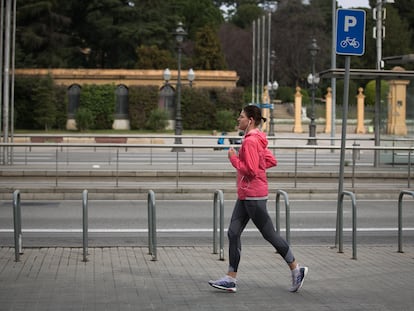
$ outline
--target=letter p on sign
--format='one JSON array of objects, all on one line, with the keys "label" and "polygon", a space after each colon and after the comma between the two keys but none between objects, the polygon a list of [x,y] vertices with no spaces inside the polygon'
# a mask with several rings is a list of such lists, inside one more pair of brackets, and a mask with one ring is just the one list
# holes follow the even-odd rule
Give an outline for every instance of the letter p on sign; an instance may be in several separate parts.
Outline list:
[{"label": "letter p on sign", "polygon": [[345,16],[344,29],[345,32],[349,32],[349,29],[356,26],[357,25],[357,21],[355,17],[356,16]]}]

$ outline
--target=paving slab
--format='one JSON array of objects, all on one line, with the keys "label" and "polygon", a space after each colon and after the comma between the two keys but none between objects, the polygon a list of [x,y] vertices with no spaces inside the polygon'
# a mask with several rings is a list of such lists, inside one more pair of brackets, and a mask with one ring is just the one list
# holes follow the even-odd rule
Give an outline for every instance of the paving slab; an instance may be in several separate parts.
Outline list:
[{"label": "paving slab", "polygon": [[343,254],[326,245],[304,246],[293,246],[294,253],[299,262],[309,267],[309,273],[301,292],[289,293],[290,273],[286,265],[270,246],[244,246],[240,267],[237,293],[229,293],[217,290],[209,286],[207,280],[222,277],[228,264],[227,260],[221,261],[210,247],[164,247],[157,249],[158,260],[153,262],[147,248],[133,247],[89,248],[88,262],[83,262],[83,248],[25,248],[19,262],[14,261],[14,248],[0,247],[0,310],[145,310],[329,310],[414,310],[414,299],[412,282],[414,275],[414,244],[407,244],[403,253],[397,253],[397,245],[373,246],[358,246],[358,260],[352,260],[352,250],[345,247]]}]

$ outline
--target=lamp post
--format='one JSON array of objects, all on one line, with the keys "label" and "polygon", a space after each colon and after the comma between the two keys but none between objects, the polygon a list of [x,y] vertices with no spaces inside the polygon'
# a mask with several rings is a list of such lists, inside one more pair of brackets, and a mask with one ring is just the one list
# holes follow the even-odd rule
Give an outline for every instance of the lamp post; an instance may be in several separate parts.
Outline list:
[{"label": "lamp post", "polygon": [[312,95],[311,104],[311,121],[309,125],[309,134],[308,145],[317,145],[316,136],[315,110],[315,91],[318,84],[320,80],[319,76],[315,72],[315,58],[320,49],[317,43],[315,38],[314,38],[308,49],[310,53],[312,61],[312,73],[309,74],[307,78],[308,83],[311,85],[311,91]]},{"label": "lamp post", "polygon": [[177,90],[175,118],[175,144],[182,144],[181,136],[182,134],[182,129],[181,102],[181,65],[182,43],[184,38],[187,34],[183,27],[183,25],[180,21],[177,28],[174,33],[178,46],[178,56],[177,79]]},{"label": "lamp post", "polygon": [[271,53],[270,57],[271,73],[271,81],[273,81],[273,83],[269,81],[268,84],[268,89],[270,101],[270,123],[268,136],[274,136],[274,129],[273,118],[274,104],[273,102],[275,98],[276,89],[277,90],[279,85],[278,85],[277,81],[274,80],[274,68],[276,61],[276,55],[274,50],[272,50]]},{"label": "lamp post", "polygon": [[268,136],[274,136],[274,128],[273,117],[274,103],[273,103],[275,98],[276,92],[279,86],[276,80],[272,82],[268,82],[268,89],[270,101],[270,123]]},{"label": "lamp post", "polygon": [[[385,34],[385,26],[383,26],[383,21],[386,17],[383,11],[383,5],[390,3],[395,3],[395,0],[377,0],[375,7],[373,11],[373,16],[376,21],[376,26],[374,29],[374,37],[376,40],[376,51],[377,55],[376,64],[376,70],[383,70],[382,49],[383,32]],[[380,146],[380,115],[381,111],[380,107],[381,97],[381,78],[378,76],[376,79],[376,85],[374,121],[374,132],[375,146]],[[378,167],[380,159],[379,158],[379,152],[375,149],[374,162],[374,167]]]}]

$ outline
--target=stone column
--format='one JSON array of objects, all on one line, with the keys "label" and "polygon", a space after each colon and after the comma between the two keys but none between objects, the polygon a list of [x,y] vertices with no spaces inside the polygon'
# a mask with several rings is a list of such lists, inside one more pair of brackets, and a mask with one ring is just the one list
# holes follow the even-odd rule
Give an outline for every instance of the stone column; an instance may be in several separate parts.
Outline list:
[{"label": "stone column", "polygon": [[[261,130],[264,132],[268,132],[269,128],[268,124],[270,124],[270,109],[268,108],[262,108],[262,115],[267,121],[263,123],[262,124]],[[270,100],[269,91],[267,86],[265,86],[263,90],[262,99],[262,103],[265,104],[270,104]]]},{"label": "stone column", "polygon": [[392,103],[391,105],[392,99],[392,95],[391,88],[390,88],[388,93],[387,100],[387,113],[388,111],[387,124],[386,133],[391,133],[393,128],[394,128],[394,122],[395,122],[394,118],[390,117],[395,113],[392,113]]},{"label": "stone column", "polygon": [[365,96],[363,93],[363,89],[361,86],[359,89],[358,87],[357,104],[357,122],[356,133],[359,134],[365,134],[366,132],[366,130],[364,124],[364,104]]},{"label": "stone column", "polygon": [[296,87],[295,100],[295,120],[293,132],[296,133],[303,133],[302,124],[302,95],[300,91],[302,89],[298,86]]},{"label": "stone column", "polygon": [[326,99],[326,115],[325,119],[326,119],[325,129],[325,133],[329,133],[331,132],[331,128],[332,110],[332,88],[330,87],[327,88],[327,93],[325,97]]},{"label": "stone column", "polygon": [[[402,136],[407,135],[406,116],[406,89],[409,82],[408,80],[389,80],[390,92],[390,108],[388,112],[388,119],[392,120],[389,134]],[[392,69],[398,71],[403,71],[405,70],[401,67],[398,66]]]}]

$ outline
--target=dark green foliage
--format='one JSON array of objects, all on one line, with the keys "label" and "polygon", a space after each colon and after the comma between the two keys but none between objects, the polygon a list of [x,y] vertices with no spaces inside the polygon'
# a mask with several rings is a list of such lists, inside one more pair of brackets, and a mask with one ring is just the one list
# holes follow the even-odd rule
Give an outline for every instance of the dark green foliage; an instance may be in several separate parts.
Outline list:
[{"label": "dark green foliage", "polygon": [[183,125],[184,129],[188,129],[195,130],[200,129],[205,130],[216,129],[218,125],[217,122],[217,112],[220,110],[227,110],[232,112],[233,120],[236,120],[237,116],[244,105],[243,98],[243,91],[241,88],[237,88],[229,90],[223,88],[201,89],[183,88],[182,95],[182,111]]},{"label": "dark green foliage", "polygon": [[37,128],[47,130],[52,129],[55,124],[56,116],[56,100],[53,87],[53,83],[52,78],[48,77],[40,79],[39,84],[33,90],[33,94],[32,99],[36,106],[34,113],[34,120]]},{"label": "dark green foliage", "polygon": [[228,110],[218,110],[216,116],[216,125],[218,130],[222,132],[226,132],[233,131],[235,128],[236,124],[236,120],[232,111]]},{"label": "dark green foliage", "polygon": [[33,117],[34,115],[35,105],[32,98],[32,90],[38,87],[39,79],[35,78],[17,77],[15,80],[15,96],[14,100],[15,112],[15,127],[18,129],[36,129]]},{"label": "dark green foliage", "polygon": [[114,118],[115,104],[115,85],[83,85],[80,97],[80,106],[89,109],[92,113],[94,117],[94,125],[93,129],[111,129]]},{"label": "dark green foliage", "polygon": [[[375,105],[376,87],[376,81],[372,80],[372,81],[368,82],[365,88],[364,96],[365,95],[366,96],[365,101],[365,105],[368,106],[373,106]],[[381,81],[381,95],[380,93],[381,98],[381,102],[383,107],[386,107],[386,104],[388,100],[387,98],[389,90],[389,86],[387,82],[385,81]]]},{"label": "dark green foliage", "polygon": [[136,51],[138,60],[135,67],[141,69],[162,69],[170,67],[170,64],[175,63],[175,59],[172,56],[169,51],[165,50],[160,50],[156,45],[148,46],[143,45],[136,49]]},{"label": "dark green foliage", "polygon": [[294,102],[295,90],[294,88],[290,87],[283,86],[278,88],[276,98],[282,101],[282,103],[290,103]]},{"label": "dark green foliage", "polygon": [[[356,105],[356,101],[357,89],[357,85],[355,81],[350,79],[349,84],[349,92],[348,96],[349,100],[348,101],[349,106],[354,105]],[[336,87],[336,105],[342,106],[343,105],[344,85],[344,80],[340,79],[342,80],[337,80]]]},{"label": "dark green foliage", "polygon": [[49,76],[45,78],[17,78],[15,84],[15,97],[14,101],[15,111],[15,124],[16,128],[35,129],[41,129],[48,130],[56,127],[56,122],[59,115],[57,108],[57,93],[53,81]]},{"label": "dark green foliage", "polygon": [[182,89],[182,95],[181,99],[182,113],[183,125],[184,129],[200,130],[201,129],[209,129],[214,128],[215,122],[215,114],[216,108],[213,102],[209,101],[209,95],[208,90],[204,89],[194,89],[187,87]]},{"label": "dark green foliage", "polygon": [[80,107],[77,111],[75,117],[77,129],[82,132],[91,129],[95,128],[95,119],[93,114],[91,110],[85,107]]},{"label": "dark green foliage", "polygon": [[67,114],[68,108],[68,94],[67,87],[65,86],[56,86],[55,84],[54,88],[56,99],[56,129],[62,130],[66,129]]},{"label": "dark green foliage", "polygon": [[151,111],[148,119],[146,123],[146,128],[153,131],[160,131],[165,130],[168,124],[168,114],[165,110],[157,108],[157,109]]},{"label": "dark green foliage", "polygon": [[156,109],[158,107],[159,91],[158,87],[152,86],[133,86],[129,88],[129,113],[130,125],[131,129],[145,129],[147,120],[152,110]]},{"label": "dark green foliage", "polygon": [[195,60],[194,64],[196,68],[202,68],[205,70],[222,70],[226,69],[226,65],[223,53],[222,53],[219,40],[216,31],[213,27],[207,25],[198,31],[196,35],[196,40],[194,52]]}]

